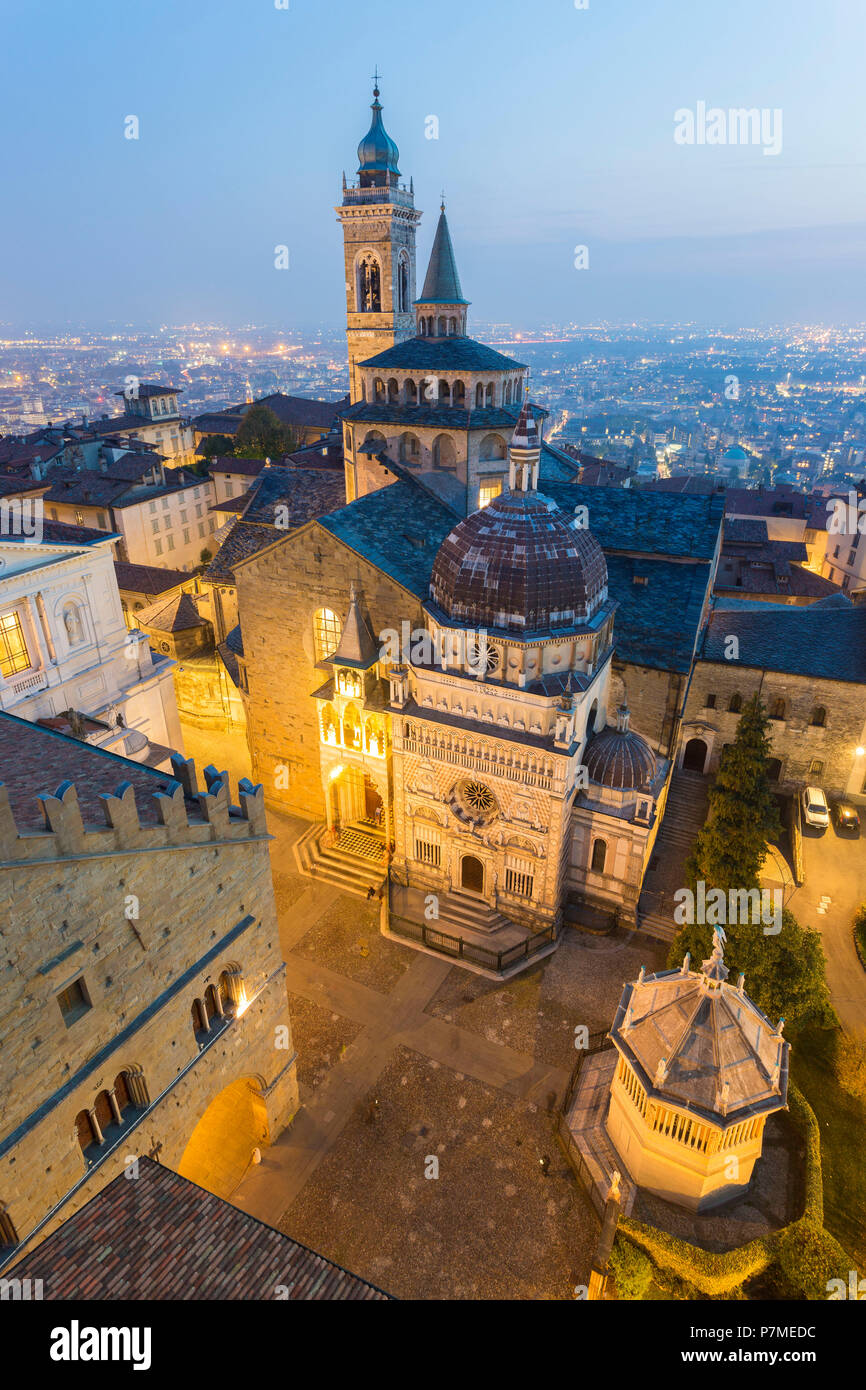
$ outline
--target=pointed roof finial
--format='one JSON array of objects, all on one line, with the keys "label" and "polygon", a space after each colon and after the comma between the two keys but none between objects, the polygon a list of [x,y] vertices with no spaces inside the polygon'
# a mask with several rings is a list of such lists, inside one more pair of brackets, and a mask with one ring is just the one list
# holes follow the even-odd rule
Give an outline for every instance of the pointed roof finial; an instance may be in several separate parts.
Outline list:
[{"label": "pointed roof finial", "polygon": [[446,209],[445,202],[446,194],[444,188],[441,193],[440,212],[445,213]]},{"label": "pointed roof finial", "polygon": [[373,76],[374,88],[374,97],[378,98],[380,94],[379,85],[381,75],[378,70],[378,65],[376,65],[375,71]]}]

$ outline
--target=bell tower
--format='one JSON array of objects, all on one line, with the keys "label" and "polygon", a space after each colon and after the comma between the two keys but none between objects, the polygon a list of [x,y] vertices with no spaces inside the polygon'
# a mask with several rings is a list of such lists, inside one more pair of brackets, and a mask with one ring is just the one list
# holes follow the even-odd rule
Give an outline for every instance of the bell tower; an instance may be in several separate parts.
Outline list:
[{"label": "bell tower", "polygon": [[356,364],[404,340],[415,335],[416,229],[422,214],[414,209],[414,185],[400,185],[399,150],[384,129],[377,74],[375,79],[372,126],[358,147],[359,165],[356,184],[348,184],[343,174],[343,201],[336,211],[343,228],[347,306],[347,332],[350,375],[350,393],[352,404],[362,399],[362,387]]}]

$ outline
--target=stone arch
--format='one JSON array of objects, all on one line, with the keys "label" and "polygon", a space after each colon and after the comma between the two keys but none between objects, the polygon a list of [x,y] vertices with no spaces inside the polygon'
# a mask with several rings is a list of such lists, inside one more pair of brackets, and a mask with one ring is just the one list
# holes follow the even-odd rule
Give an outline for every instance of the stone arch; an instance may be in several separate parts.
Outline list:
[{"label": "stone arch", "polygon": [[466,389],[465,382],[461,379],[459,379],[452,384],[451,397],[451,403],[454,408],[465,409],[466,403]]},{"label": "stone arch", "polygon": [[591,871],[604,874],[606,865],[608,846],[606,840],[601,837],[595,837],[592,843],[591,859],[590,864]]},{"label": "stone arch", "polygon": [[396,378],[389,378],[387,385],[387,398],[389,404],[400,404],[400,392],[398,382]]},{"label": "stone arch", "polygon": [[511,383],[510,380],[505,382],[504,393],[504,404],[511,404]]},{"label": "stone arch", "polygon": [[480,461],[494,461],[505,460],[507,456],[507,443],[500,434],[490,433],[483,438],[480,445],[479,454]]},{"label": "stone arch", "polygon": [[348,703],[343,712],[342,723],[343,743],[346,748],[360,751],[362,744],[362,728],[361,717],[357,707],[354,703]]},{"label": "stone arch", "polygon": [[484,399],[485,391],[483,383],[479,383],[476,385],[475,398],[475,405],[476,409],[480,409],[484,407]]},{"label": "stone arch", "polygon": [[375,448],[376,452],[381,452],[387,449],[387,438],[379,431],[373,430],[368,433],[365,439],[362,447],[363,451],[367,452]]},{"label": "stone arch", "polygon": [[376,376],[373,380],[373,399],[375,403],[384,403],[386,398],[386,388],[384,380]]},{"label": "stone arch", "polygon": [[416,382],[411,378],[407,378],[403,386],[404,402],[409,405],[418,405],[418,388]]},{"label": "stone arch", "polygon": [[247,1170],[254,1149],[268,1144],[270,1131],[266,1104],[263,1096],[264,1084],[261,1078],[244,1076],[229,1083],[210,1100],[193,1129],[176,1170],[182,1176],[221,1197],[228,1197],[235,1189]]},{"label": "stone arch", "polygon": [[445,337],[447,334],[447,323],[446,316],[442,315],[438,316],[437,333],[438,337]]},{"label": "stone arch", "polygon": [[815,727],[822,728],[826,727],[827,711],[824,706],[818,705],[813,709],[810,721],[810,726]]},{"label": "stone arch", "polygon": [[685,743],[681,765],[683,769],[701,773],[705,773],[709,749],[705,739],[695,735]]},{"label": "stone arch", "polygon": [[356,262],[355,283],[355,311],[359,313],[380,313],[382,305],[382,274],[379,259],[370,248],[359,252]]},{"label": "stone arch", "polygon": [[419,466],[421,462],[421,444],[418,436],[408,430],[400,436],[399,447],[399,453],[400,461],[411,466]]},{"label": "stone arch", "polygon": [[444,379],[439,379],[437,387],[437,401],[440,406],[451,406],[451,388],[449,382]]},{"label": "stone arch", "polygon": [[433,445],[433,460],[435,468],[451,468],[456,467],[457,460],[455,443],[452,437],[446,434],[440,434],[435,439]]}]

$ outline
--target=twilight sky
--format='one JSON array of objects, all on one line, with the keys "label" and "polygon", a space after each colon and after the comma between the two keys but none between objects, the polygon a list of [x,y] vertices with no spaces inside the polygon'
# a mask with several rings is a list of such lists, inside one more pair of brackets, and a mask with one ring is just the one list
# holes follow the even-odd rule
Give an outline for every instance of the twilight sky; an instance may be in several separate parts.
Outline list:
[{"label": "twilight sky", "polygon": [[[0,322],[42,327],[211,322],[340,327],[345,307],[339,231],[333,212],[343,171],[355,175],[357,143],[368,128],[373,69],[379,64],[385,121],[425,216],[420,228],[419,283],[423,275],[443,186],[464,289],[476,319],[517,323],[682,320],[743,326],[776,322],[851,323],[866,320],[866,82],[866,2],[857,0],[590,0],[583,10],[572,0],[83,0],[0,0],[0,114],[3,208],[0,218]],[[759,144],[676,144],[674,112],[708,107],[782,110],[782,153],[766,156]],[[291,270],[274,270],[275,245],[290,247]],[[138,116],[140,139],[124,139],[124,120]],[[575,270],[575,247],[589,247],[589,269]],[[438,117],[439,139],[424,138],[428,116]]]}]

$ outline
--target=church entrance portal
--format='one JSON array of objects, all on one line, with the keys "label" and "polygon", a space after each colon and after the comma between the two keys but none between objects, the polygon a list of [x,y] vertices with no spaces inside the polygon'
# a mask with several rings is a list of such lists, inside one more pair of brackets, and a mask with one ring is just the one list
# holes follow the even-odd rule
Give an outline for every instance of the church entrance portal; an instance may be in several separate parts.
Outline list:
[{"label": "church entrance portal", "polygon": [[463,857],[461,867],[461,885],[463,889],[480,894],[484,891],[484,873],[483,864],[476,857],[468,855]]},{"label": "church entrance portal", "polygon": [[384,832],[384,807],[382,799],[371,778],[357,769],[348,767],[331,783],[331,825],[343,829],[353,826],[363,826],[365,830]]},{"label": "church entrance portal", "polygon": [[682,765],[683,769],[700,773],[704,773],[707,755],[707,745],[703,739],[694,738],[689,740],[686,745]]}]

